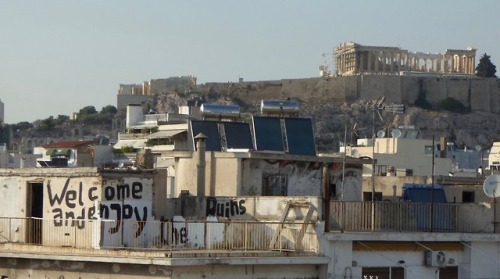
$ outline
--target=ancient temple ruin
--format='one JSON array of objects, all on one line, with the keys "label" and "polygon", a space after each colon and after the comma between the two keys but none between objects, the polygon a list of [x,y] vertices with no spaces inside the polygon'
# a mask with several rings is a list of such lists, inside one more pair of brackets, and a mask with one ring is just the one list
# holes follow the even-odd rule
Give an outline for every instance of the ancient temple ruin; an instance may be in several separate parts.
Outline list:
[{"label": "ancient temple ruin", "polygon": [[475,63],[476,49],[472,48],[468,48],[465,50],[447,49],[445,53],[439,53],[435,54],[418,52],[411,52],[407,50],[395,47],[365,46],[351,42],[347,42],[339,45],[335,50],[336,74],[341,76],[363,74],[381,74],[402,75],[414,73],[458,74],[471,75],[475,74]]}]

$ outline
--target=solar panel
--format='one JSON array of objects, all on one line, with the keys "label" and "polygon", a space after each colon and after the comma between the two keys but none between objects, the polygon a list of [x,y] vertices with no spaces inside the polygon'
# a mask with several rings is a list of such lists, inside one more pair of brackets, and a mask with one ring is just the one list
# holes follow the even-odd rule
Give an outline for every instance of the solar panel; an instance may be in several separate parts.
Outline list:
[{"label": "solar panel", "polygon": [[298,155],[305,155],[316,156],[316,149],[311,119],[307,118],[285,118],[285,128],[288,147],[288,153]]},{"label": "solar panel", "polygon": [[[200,133],[203,133],[207,137],[206,142],[206,151],[221,151],[221,146],[217,122],[213,121],[203,121],[191,120],[191,130],[193,138]],[[196,151],[196,143],[194,149]]]},{"label": "solar panel", "polygon": [[263,151],[279,151],[283,152],[284,150],[281,128],[280,118],[272,117],[266,117],[258,116],[260,117],[253,116],[253,123],[255,142],[255,146],[256,150]]},{"label": "solar panel", "polygon": [[226,138],[227,148],[230,149],[253,149],[253,145],[250,131],[250,127],[248,123],[227,122],[222,123],[224,129]]}]

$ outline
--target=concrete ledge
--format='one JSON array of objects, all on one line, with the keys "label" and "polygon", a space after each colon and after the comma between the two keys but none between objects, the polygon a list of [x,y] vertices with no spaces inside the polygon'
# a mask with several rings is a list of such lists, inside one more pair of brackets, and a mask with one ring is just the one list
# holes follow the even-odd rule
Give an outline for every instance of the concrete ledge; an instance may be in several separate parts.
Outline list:
[{"label": "concrete ledge", "polygon": [[488,233],[455,233],[423,232],[342,232],[329,232],[324,234],[327,241],[333,241],[426,241],[430,242],[435,241],[443,241],[444,239],[447,241],[471,241],[500,242],[500,234]]},{"label": "concrete ledge", "polygon": [[[256,265],[293,264],[320,265],[329,263],[330,258],[315,255],[307,256],[309,255],[292,256],[285,254],[282,256],[277,256],[266,251],[247,253],[235,251],[214,251],[197,254],[193,251],[189,254],[184,254],[182,257],[176,258],[172,251],[146,251],[142,252],[109,250],[104,250],[82,249],[59,247],[50,247],[10,244],[0,244],[0,258],[8,258],[13,259],[17,258],[43,260],[53,260],[77,262],[94,262],[126,264],[136,264],[168,266],[216,265]],[[241,256],[245,254],[249,256]],[[232,254],[236,256],[229,256]]]}]

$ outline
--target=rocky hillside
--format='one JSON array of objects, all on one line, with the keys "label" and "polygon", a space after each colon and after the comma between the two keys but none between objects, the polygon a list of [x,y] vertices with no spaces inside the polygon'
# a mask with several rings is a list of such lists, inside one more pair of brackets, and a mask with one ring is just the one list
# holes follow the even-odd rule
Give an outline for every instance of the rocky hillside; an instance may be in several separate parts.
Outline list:
[{"label": "rocky hillside", "polygon": [[381,113],[382,120],[377,114],[375,120],[375,126],[372,125],[373,109],[374,100],[354,100],[347,102],[338,98],[323,88],[320,82],[311,82],[302,88],[306,93],[302,94],[283,89],[285,81],[249,83],[213,83],[200,85],[194,90],[187,90],[177,89],[153,95],[145,106],[161,113],[177,110],[178,105],[185,105],[189,98],[198,97],[209,103],[230,104],[236,104],[240,106],[243,112],[250,114],[258,114],[261,99],[279,99],[292,98],[299,102],[302,116],[312,117],[315,127],[316,139],[319,151],[324,152],[334,152],[338,150],[338,146],[346,138],[348,143],[355,143],[357,138],[370,138],[373,130],[390,130],[403,125],[413,125],[420,131],[423,138],[433,138],[446,137],[462,148],[466,146],[470,149],[479,144],[484,148],[489,148],[500,132],[500,121],[497,121],[498,114],[481,112],[457,113],[437,109],[431,110],[426,110],[413,106],[414,100],[403,100],[407,107],[404,114]]}]

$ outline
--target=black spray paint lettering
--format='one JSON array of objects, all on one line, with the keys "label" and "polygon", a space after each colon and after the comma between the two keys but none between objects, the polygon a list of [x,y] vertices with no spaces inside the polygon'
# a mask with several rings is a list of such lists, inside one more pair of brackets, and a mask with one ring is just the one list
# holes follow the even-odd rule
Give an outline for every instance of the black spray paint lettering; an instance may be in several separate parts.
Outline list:
[{"label": "black spray paint lettering", "polygon": [[107,185],[104,189],[104,198],[108,201],[123,201],[106,205],[100,205],[100,214],[101,218],[109,219],[110,212],[115,211],[117,218],[116,226],[109,229],[109,233],[112,234],[117,233],[122,225],[122,221],[125,220],[135,219],[138,223],[138,227],[134,236],[139,236],[142,232],[146,223],[148,214],[148,209],[145,205],[142,209],[142,215],[139,207],[128,204],[123,200],[129,199],[140,200],[142,197],[143,185],[139,182],[133,182],[131,186],[128,184],[122,184],[114,186]]},{"label": "black spray paint lettering", "polygon": [[242,215],[246,213],[246,209],[244,206],[245,200],[236,201],[234,200],[230,200],[224,199],[220,201],[213,197],[207,197],[206,204],[207,204],[206,209],[206,216],[219,216],[228,218],[233,216]]},{"label": "black spray paint lettering", "polygon": [[142,209],[142,216],[138,207],[129,204],[113,203],[112,204],[106,205],[101,204],[100,209],[100,214],[101,218],[109,219],[110,215],[113,211],[116,212],[116,218],[117,222],[115,227],[109,229],[109,233],[112,234],[117,233],[120,229],[123,220],[128,220],[135,219],[138,223],[138,227],[135,233],[135,237],[138,237],[142,232],[146,223],[148,214],[148,209],[145,205]]},{"label": "black spray paint lettering", "polygon": [[[95,206],[88,208],[84,207],[84,194],[82,181],[79,184],[78,190],[67,190],[71,179],[67,179],[61,193],[58,196],[57,192],[53,194],[53,190],[49,180],[47,186],[49,198],[49,202],[52,208],[54,226],[58,227],[63,226],[75,226],[79,229],[85,228],[85,219],[89,219],[93,220],[97,219],[95,216],[96,210]],[[90,187],[87,192],[87,199],[91,202],[97,199],[99,197],[94,193],[97,191],[97,187]],[[67,209],[62,209],[63,202]],[[82,207],[81,209],[76,209],[77,206]]]},{"label": "black spray paint lettering", "polygon": [[107,201],[114,200],[123,200],[132,198],[133,199],[142,199],[142,197],[143,185],[139,182],[133,182],[131,188],[128,184],[116,185],[116,188],[112,186],[106,186],[104,190],[104,196]]},{"label": "black spray paint lettering", "polygon": [[188,237],[188,235],[187,228],[185,227],[178,228],[172,227],[172,232],[171,230],[172,238],[172,244],[178,245],[179,244],[183,244],[187,243]]}]

